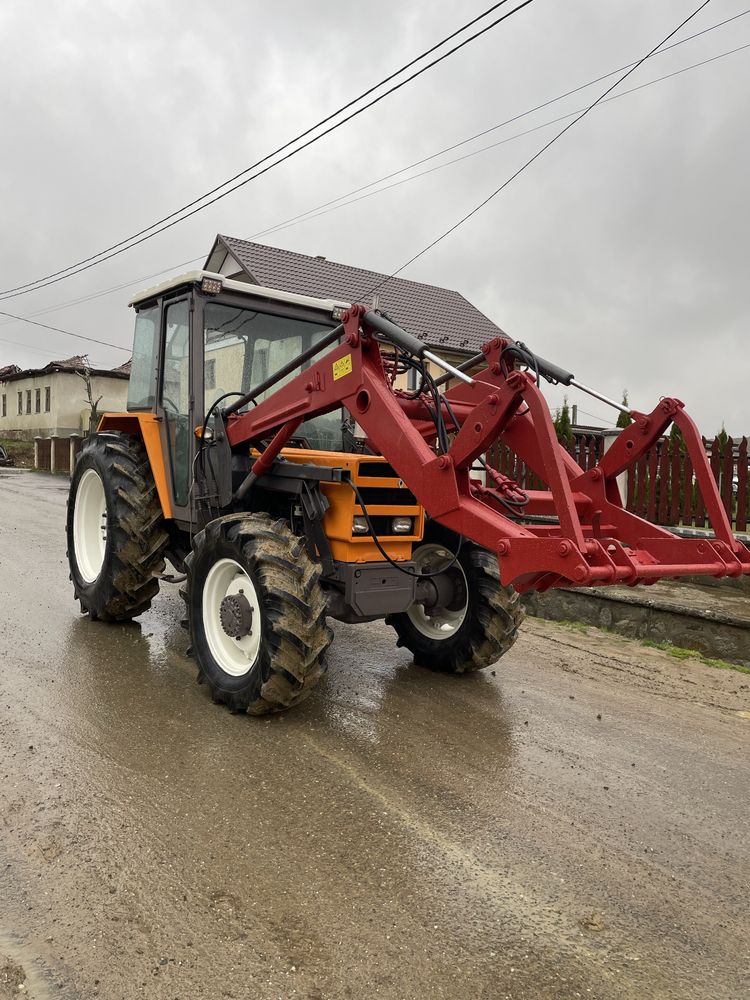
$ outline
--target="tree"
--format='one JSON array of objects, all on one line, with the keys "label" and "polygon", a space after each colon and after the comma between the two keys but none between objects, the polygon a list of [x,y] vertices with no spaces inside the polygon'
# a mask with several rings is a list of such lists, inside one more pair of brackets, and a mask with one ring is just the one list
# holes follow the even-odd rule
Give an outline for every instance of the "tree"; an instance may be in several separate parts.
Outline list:
[{"label": "tree", "polygon": [[721,429],[717,435],[717,439],[719,443],[720,449],[720,454],[723,455],[725,451],[728,439],[728,435],[726,431],[724,422],[722,422]]},{"label": "tree", "polygon": [[563,402],[563,407],[557,410],[553,421],[557,436],[559,442],[568,445],[572,443],[573,439],[572,425],[570,415],[568,399],[565,395]]},{"label": "tree", "polygon": [[[617,419],[616,427],[623,429],[628,427],[633,422],[628,413],[620,412]],[[623,390],[622,406],[627,407],[629,406],[628,401],[628,395],[627,390]]]},{"label": "tree", "polygon": [[91,367],[89,363],[88,356],[83,355],[84,366],[81,370],[77,370],[76,373],[85,383],[87,397],[84,401],[88,406],[90,410],[88,432],[90,434],[94,432],[98,423],[98,405],[102,398],[101,394],[95,401],[93,397],[91,382]]}]

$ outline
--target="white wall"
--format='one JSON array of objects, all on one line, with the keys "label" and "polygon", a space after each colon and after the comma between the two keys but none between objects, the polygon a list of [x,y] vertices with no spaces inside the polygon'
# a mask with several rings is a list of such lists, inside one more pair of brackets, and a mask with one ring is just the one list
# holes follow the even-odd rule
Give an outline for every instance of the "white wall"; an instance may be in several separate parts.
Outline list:
[{"label": "white wall", "polygon": [[[0,436],[30,439],[38,435],[45,436],[56,434],[63,436],[83,432],[82,414],[89,411],[86,401],[86,385],[75,372],[55,372],[37,376],[0,381]],[[126,410],[128,380],[104,376],[91,376],[93,398],[103,397],[99,404],[99,412]],[[45,413],[45,390],[48,386],[50,390],[50,411]],[[23,414],[18,414],[18,392],[22,392]],[[40,413],[36,412],[36,389],[40,390]],[[31,413],[27,413],[27,394],[31,392]],[[6,415],[2,417],[2,396],[6,396]]]}]

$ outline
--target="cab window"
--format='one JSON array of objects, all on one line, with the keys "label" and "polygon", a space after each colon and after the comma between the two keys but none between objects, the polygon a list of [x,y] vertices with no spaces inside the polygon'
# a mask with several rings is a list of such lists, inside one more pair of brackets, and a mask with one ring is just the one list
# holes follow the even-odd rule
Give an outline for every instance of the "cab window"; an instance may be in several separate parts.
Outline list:
[{"label": "cab window", "polygon": [[[224,394],[237,391],[245,393],[301,354],[331,331],[331,325],[273,315],[246,308],[238,308],[211,302],[204,307],[204,404],[206,413],[214,401]],[[298,436],[311,447],[333,450],[340,447],[341,411],[309,420],[299,428]],[[258,397],[258,401],[265,399],[299,374],[298,368]]]},{"label": "cab window", "polygon": [[136,318],[132,363],[128,389],[127,409],[132,410],[154,409],[157,381],[160,311],[158,305],[138,312]]}]

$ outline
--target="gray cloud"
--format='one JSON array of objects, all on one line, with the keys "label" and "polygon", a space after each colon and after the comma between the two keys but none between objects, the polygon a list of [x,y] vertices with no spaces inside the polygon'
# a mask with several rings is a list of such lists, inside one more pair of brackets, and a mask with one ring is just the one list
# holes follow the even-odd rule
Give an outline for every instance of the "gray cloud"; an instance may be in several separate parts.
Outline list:
[{"label": "gray cloud", "polygon": [[[454,3],[346,4],[340,2],[253,4],[230,0],[218,8],[192,2],[8,3],[0,9],[0,79],[3,95],[1,286],[9,287],[81,258],[153,221],[252,162],[451,30],[458,20]],[[750,61],[747,50],[598,108],[477,216],[409,269],[408,277],[456,287],[504,328],[615,397],[627,386],[633,403],[648,409],[662,393],[683,397],[706,433],[750,431],[747,286],[750,154],[747,113]],[[205,254],[217,230],[247,237],[640,56],[696,6],[683,0],[602,2],[538,0],[508,22],[287,164],[169,232],[69,281],[0,305],[25,316]],[[269,243],[391,272],[484,197],[555,132],[553,126],[362,202],[265,238]],[[128,345],[132,323],[124,290],[39,316],[53,325]],[[750,15],[642,66],[626,86],[638,84],[750,41]],[[0,363],[33,364],[88,348],[81,342],[0,319],[0,337],[28,345],[23,348],[0,342]],[[580,107],[606,83],[496,133],[498,139]],[[687,34],[742,11],[741,3],[715,0],[682,33]],[[90,345],[90,356],[100,363],[118,363],[124,354]],[[607,417],[603,405],[579,399],[582,409]]]}]

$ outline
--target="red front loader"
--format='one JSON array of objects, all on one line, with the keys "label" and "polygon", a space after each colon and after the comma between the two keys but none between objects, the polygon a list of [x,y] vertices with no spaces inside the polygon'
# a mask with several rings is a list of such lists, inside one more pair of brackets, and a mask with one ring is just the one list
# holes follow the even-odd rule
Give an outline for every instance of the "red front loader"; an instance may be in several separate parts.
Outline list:
[{"label": "red front loader", "polygon": [[[512,645],[522,618],[518,593],[555,587],[648,584],[665,577],[750,575],[750,553],[733,535],[695,426],[679,400],[664,397],[650,413],[630,412],[633,420],[595,468],[583,471],[559,444],[539,383],[543,379],[588,390],[571,375],[512,340],[495,339],[461,369],[454,369],[386,317],[360,306],[291,295],[196,271],[148,291],[134,301],[138,314],[128,412],[103,416],[97,434],[88,440],[73,475],[68,520],[69,559],[76,596],[92,618],[124,621],[145,611],[158,588],[166,557],[184,576],[187,619],[199,673],[218,702],[258,715],[300,702],[324,673],[330,617],[355,623],[384,617],[420,665],[460,673],[490,666]],[[683,539],[626,511],[617,481],[674,423],[680,429],[714,533],[704,539]],[[508,445],[548,488],[528,492],[484,464],[483,457],[498,440]],[[418,386],[411,392],[394,388],[396,373],[416,369]]]}]

